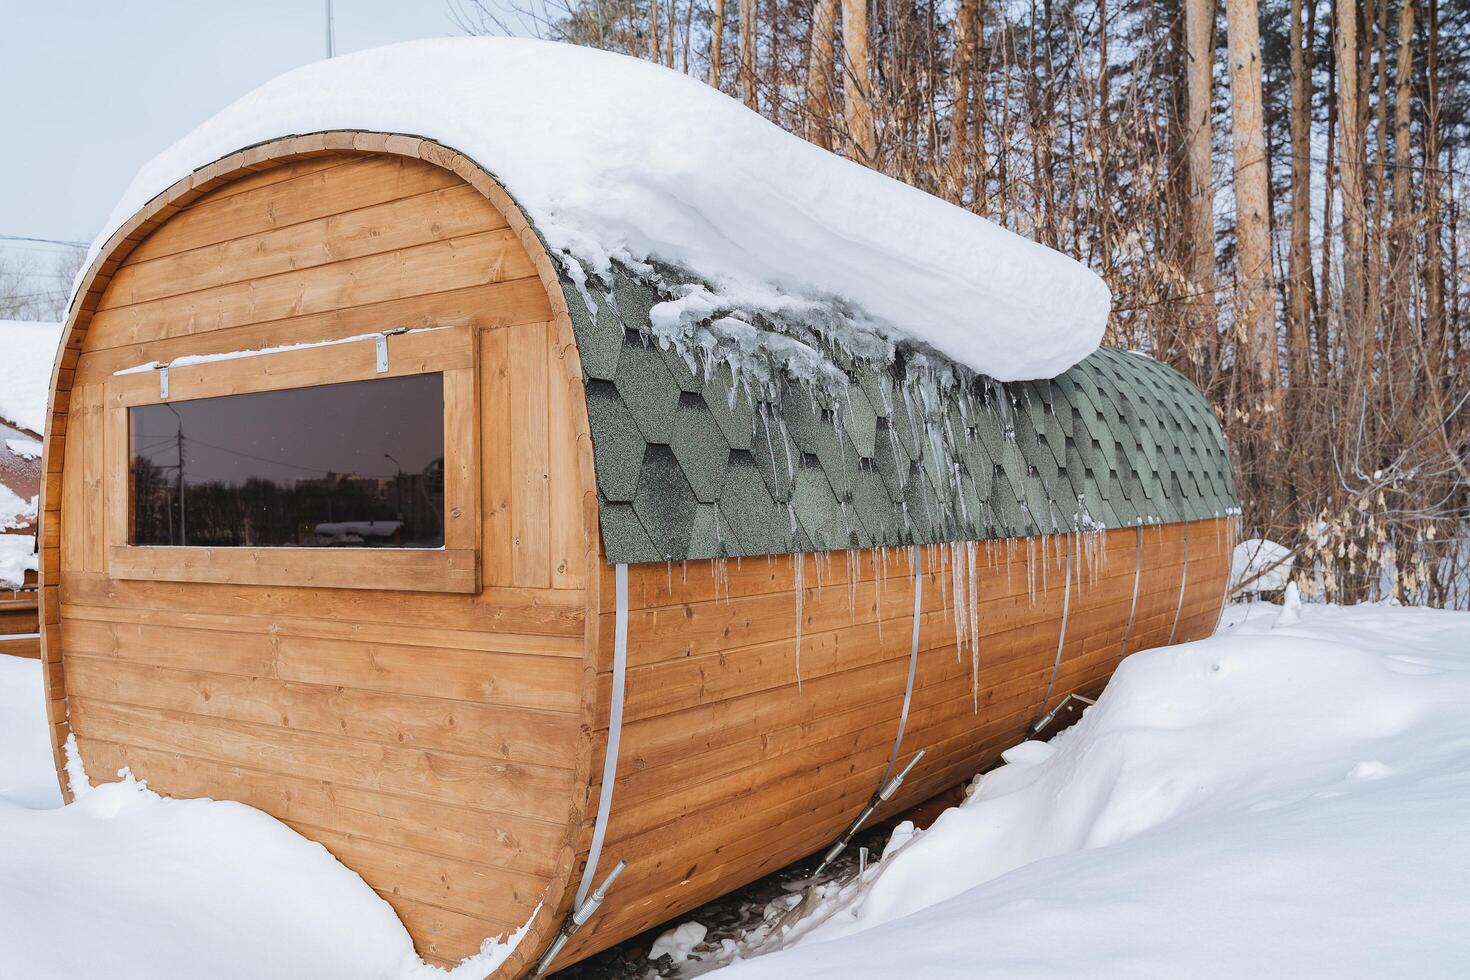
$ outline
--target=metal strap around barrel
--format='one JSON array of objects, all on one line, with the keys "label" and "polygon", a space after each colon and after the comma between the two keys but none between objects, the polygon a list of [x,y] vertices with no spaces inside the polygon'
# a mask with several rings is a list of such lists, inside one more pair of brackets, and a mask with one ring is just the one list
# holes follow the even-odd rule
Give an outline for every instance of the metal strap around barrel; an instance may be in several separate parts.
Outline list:
[{"label": "metal strap around barrel", "polygon": [[911,648],[905,692],[896,738],[884,773],[879,782],[880,787],[885,785],[895,766],[905,734],[915,680],[920,635],[923,567],[922,560],[922,547],[917,545],[913,547],[915,576],[914,607]]},{"label": "metal strap around barrel", "polygon": [[1174,620],[1167,645],[1173,645],[1178,626],[1188,578],[1189,558],[1189,542],[1188,523],[1182,525],[1184,538],[1184,562],[1182,568],[1179,593]]},{"label": "metal strap around barrel", "polygon": [[609,725],[598,807],[592,840],[580,884],[577,891],[573,909],[580,909],[593,885],[606,831],[617,771],[617,765],[624,708],[629,608],[627,564],[617,564],[615,570],[615,629],[613,671]]},{"label": "metal strap around barrel", "polygon": [[1141,578],[1141,561],[1143,546],[1142,524],[1136,526],[1135,575],[1130,610],[1120,650],[1120,655],[1125,657],[1134,622]]},{"label": "metal strap around barrel", "polygon": [[1064,601],[1059,638],[1052,673],[1038,714],[1045,711],[1051,697],[1058,674],[1067,632],[1070,603],[1072,555],[1072,535],[1069,531],[1067,535],[1067,546],[1065,572]]},{"label": "metal strap around barrel", "polygon": [[[1217,620],[1213,632],[1218,632],[1224,619],[1224,615],[1231,593],[1233,566],[1233,561],[1231,567],[1226,570]],[[1228,555],[1233,555],[1234,545],[1233,539],[1234,535],[1233,527],[1228,526],[1226,540],[1227,546],[1224,552]]]}]

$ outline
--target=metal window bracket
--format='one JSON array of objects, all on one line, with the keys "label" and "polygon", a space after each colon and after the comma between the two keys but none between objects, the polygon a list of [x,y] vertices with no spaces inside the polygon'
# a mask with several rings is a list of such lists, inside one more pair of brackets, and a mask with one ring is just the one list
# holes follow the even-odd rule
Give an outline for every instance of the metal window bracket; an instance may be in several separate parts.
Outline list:
[{"label": "metal window bracket", "polygon": [[161,364],[159,367],[159,399],[165,401],[169,398],[169,364]]},{"label": "metal window bracket", "polygon": [[379,333],[375,337],[376,373],[384,373],[389,370],[388,339],[391,336],[408,333],[409,327],[397,327]]}]

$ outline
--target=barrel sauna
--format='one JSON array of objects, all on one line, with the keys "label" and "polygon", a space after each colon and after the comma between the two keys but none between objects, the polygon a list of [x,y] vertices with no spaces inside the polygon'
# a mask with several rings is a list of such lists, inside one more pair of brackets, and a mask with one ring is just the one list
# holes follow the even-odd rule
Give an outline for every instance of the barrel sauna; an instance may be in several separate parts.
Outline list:
[{"label": "barrel sauna", "polygon": [[71,737],[94,780],[127,768],[164,794],[240,799],[329,848],[396,909],[426,960],[446,965],[475,952],[484,939],[528,927],[498,976],[530,972],[582,896],[620,860],[627,870],[555,962],[562,967],[828,845],[872,797],[891,761],[927,753],[877,819],[911,807],[979,771],[1069,693],[1095,695],[1127,652],[1208,635],[1223,601],[1236,499],[1222,434],[1201,394],[1172,370],[1142,355],[1102,349],[1055,380],[1002,384],[922,359],[840,364],[848,379],[840,398],[787,380],[749,387],[727,366],[708,368],[654,341],[648,319],[660,286],[634,269],[574,281],[484,162],[420,136],[334,130],[259,143],[196,170],[150,201],[101,246],[74,299],[53,379],[41,506],[43,653],[58,774]]}]

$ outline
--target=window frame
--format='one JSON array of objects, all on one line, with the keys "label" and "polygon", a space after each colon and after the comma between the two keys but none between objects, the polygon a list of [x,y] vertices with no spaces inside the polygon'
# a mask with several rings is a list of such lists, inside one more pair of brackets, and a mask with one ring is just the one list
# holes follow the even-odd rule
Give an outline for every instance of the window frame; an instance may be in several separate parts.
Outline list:
[{"label": "window frame", "polygon": [[[425,592],[474,593],[480,590],[479,419],[476,374],[477,343],[470,327],[443,327],[330,340],[299,347],[168,367],[166,398],[159,369],[115,375],[107,380],[104,407],[105,550],[109,574],[117,579]],[[426,373],[443,374],[444,490],[444,544],[442,548],[282,547],[219,547],[133,544],[129,537],[132,509],[129,408],[247,393],[285,390]],[[387,348],[387,370],[378,370],[379,337]]]}]

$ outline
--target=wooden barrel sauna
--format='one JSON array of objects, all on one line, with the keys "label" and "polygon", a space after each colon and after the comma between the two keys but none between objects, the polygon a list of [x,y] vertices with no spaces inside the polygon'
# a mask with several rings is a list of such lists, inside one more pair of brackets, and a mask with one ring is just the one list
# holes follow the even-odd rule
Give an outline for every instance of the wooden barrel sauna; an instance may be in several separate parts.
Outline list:
[{"label": "wooden barrel sauna", "polygon": [[[910,807],[978,771],[1068,693],[1095,695],[1128,651],[1208,635],[1222,604],[1236,502],[1222,434],[1203,398],[1180,375],[1141,355],[1103,349],[1054,381],[1001,384],[921,360],[841,365],[850,382],[840,397],[783,382],[748,387],[727,366],[707,369],[652,340],[648,318],[659,284],[626,268],[586,284],[570,280],[516,204],[479,163],[423,138],[358,131],[292,136],[244,149],[184,177],[122,225],[91,263],[71,309],[53,382],[42,500],[42,637],[58,774],[71,736],[94,779],[128,768],[164,794],[232,798],[263,809],[332,851],[396,909],[426,960],[445,965],[528,923],[501,976],[530,971],[588,886],[626,862],[603,907],[565,946],[562,967],[826,846],[871,799],[891,761],[927,753],[878,818]],[[377,461],[356,469],[331,462],[339,450]]]}]

